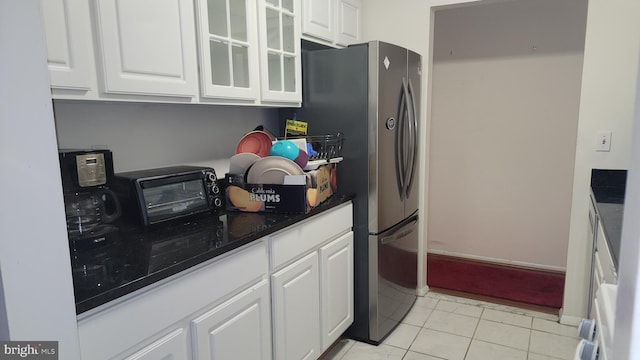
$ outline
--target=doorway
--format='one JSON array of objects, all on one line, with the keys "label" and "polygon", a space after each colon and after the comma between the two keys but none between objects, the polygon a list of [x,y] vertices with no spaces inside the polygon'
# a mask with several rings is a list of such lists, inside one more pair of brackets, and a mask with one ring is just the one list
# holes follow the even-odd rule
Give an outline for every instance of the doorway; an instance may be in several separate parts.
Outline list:
[{"label": "doorway", "polygon": [[[432,73],[429,182],[427,285],[432,288],[446,288],[476,293],[494,283],[490,296],[509,299],[523,282],[542,291],[526,300],[535,303],[544,300],[545,306],[561,307],[567,253],[586,20],[588,2],[580,0],[542,1],[508,1],[443,9],[435,12]],[[537,281],[524,276],[535,273]]]}]

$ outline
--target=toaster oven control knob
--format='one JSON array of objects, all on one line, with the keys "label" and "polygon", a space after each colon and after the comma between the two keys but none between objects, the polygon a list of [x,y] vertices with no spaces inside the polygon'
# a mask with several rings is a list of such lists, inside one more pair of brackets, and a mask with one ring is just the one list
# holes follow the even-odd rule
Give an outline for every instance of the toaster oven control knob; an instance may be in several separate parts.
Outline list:
[{"label": "toaster oven control knob", "polygon": [[212,182],[216,181],[217,179],[216,174],[213,172],[208,172],[207,175],[207,179]]},{"label": "toaster oven control knob", "polygon": [[214,205],[217,207],[221,207],[222,206],[222,202],[220,198],[216,197],[214,201]]},{"label": "toaster oven control knob", "polygon": [[212,193],[214,194],[218,194],[220,193],[220,189],[219,186],[215,185],[213,185],[211,189]]}]

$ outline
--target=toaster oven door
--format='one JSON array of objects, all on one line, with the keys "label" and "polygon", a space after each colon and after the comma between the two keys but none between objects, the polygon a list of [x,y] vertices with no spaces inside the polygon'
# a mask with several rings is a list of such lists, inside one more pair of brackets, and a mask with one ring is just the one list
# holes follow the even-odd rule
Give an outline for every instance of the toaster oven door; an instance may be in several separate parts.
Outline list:
[{"label": "toaster oven door", "polygon": [[141,182],[142,205],[146,224],[152,224],[209,210],[209,205],[204,183],[202,178],[192,178],[181,179],[177,178],[170,178],[174,181],[157,181]]}]

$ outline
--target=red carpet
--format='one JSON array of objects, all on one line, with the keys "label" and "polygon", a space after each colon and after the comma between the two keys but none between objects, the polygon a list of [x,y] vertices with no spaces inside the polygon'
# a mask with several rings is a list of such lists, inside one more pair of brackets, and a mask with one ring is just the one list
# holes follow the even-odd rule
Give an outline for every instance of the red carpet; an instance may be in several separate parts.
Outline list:
[{"label": "red carpet", "polygon": [[564,273],[507,266],[440,255],[428,254],[427,265],[427,286],[454,290],[474,294],[544,306],[558,308],[562,307],[563,293],[565,277]]}]

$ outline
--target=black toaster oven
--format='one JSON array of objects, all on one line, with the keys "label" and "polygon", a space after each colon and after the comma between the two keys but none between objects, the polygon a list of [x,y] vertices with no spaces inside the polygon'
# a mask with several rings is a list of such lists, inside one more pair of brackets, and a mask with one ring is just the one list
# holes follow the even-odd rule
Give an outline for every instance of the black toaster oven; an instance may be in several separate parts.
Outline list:
[{"label": "black toaster oven", "polygon": [[122,213],[125,218],[141,223],[146,226],[162,222],[211,211],[215,212],[223,209],[223,198],[214,169],[206,167],[188,166],[175,166],[169,167],[134,171],[115,174],[111,188],[117,195],[121,203]]}]

